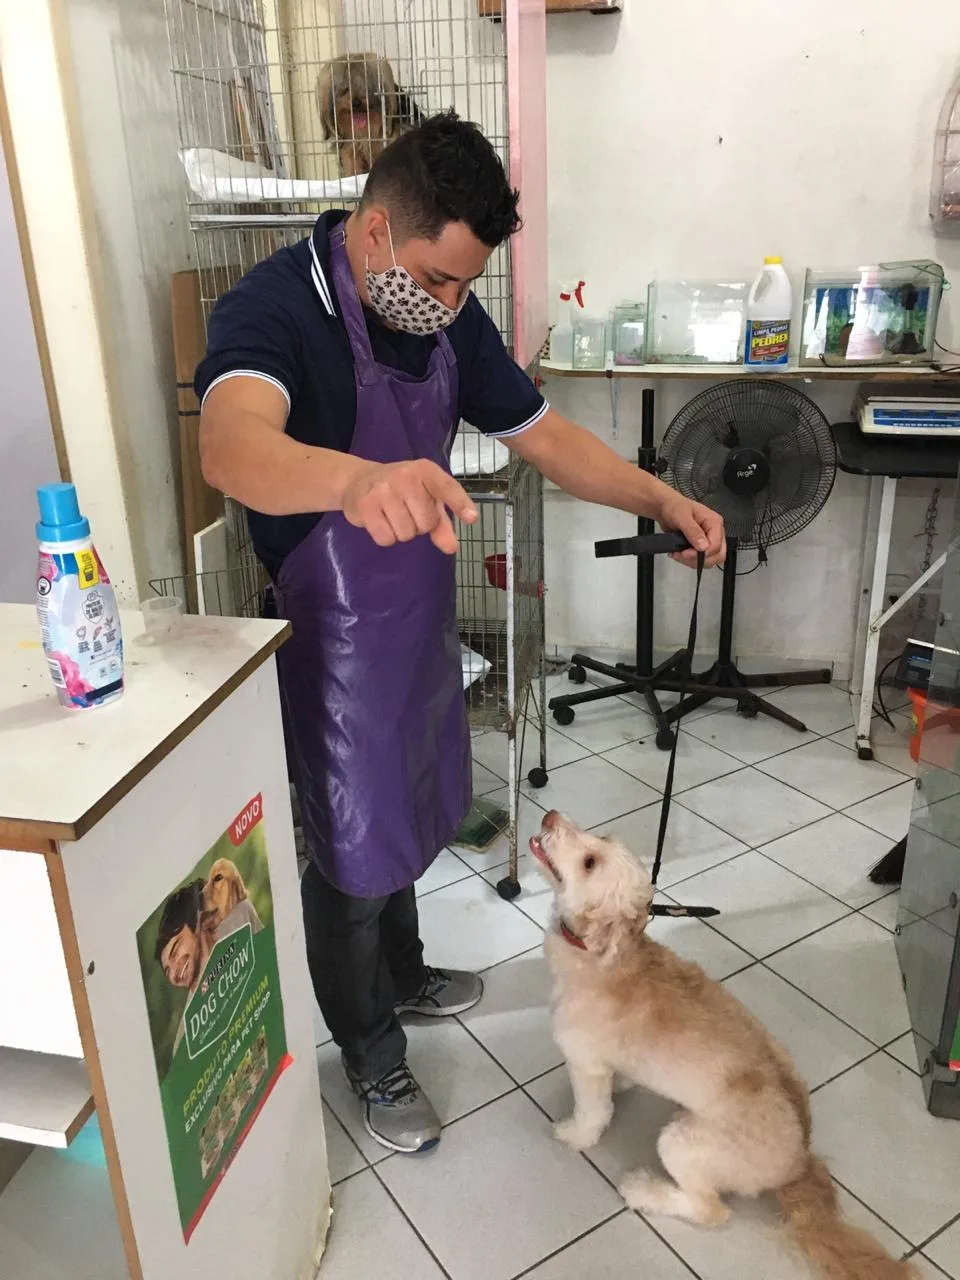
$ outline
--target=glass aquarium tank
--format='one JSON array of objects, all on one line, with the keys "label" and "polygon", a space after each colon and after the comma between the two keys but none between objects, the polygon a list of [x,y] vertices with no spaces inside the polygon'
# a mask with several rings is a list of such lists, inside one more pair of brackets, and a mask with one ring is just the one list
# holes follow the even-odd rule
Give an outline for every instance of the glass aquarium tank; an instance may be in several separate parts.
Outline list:
[{"label": "glass aquarium tank", "polygon": [[647,362],[667,364],[739,364],[742,360],[742,342],[749,285],[747,281],[653,281],[648,290],[647,325]]},{"label": "glass aquarium tank", "polygon": [[943,569],[939,620],[935,637],[928,687],[922,704],[917,778],[909,827],[897,925],[897,949],[910,1015],[912,1032],[928,1108],[935,1115],[960,1119],[960,512],[955,501],[952,537]]},{"label": "glass aquarium tank", "polygon": [[637,366],[645,363],[646,307],[636,303],[626,303],[614,309],[612,320],[613,336],[613,361],[616,366]]},{"label": "glass aquarium tank", "polygon": [[601,370],[606,369],[608,328],[606,319],[577,312],[573,325],[573,369],[578,370]]},{"label": "glass aquarium tank", "polygon": [[805,282],[800,364],[806,366],[930,365],[934,358],[937,321],[944,280],[943,268],[933,261],[909,261],[865,266],[838,272],[807,270]]}]

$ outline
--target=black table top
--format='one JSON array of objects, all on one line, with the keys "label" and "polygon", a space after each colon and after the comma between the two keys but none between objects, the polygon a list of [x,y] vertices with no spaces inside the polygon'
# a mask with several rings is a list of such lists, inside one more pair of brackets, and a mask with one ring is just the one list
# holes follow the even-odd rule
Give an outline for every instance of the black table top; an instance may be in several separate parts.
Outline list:
[{"label": "black table top", "polygon": [[869,476],[938,478],[943,479],[957,478],[960,467],[960,438],[950,441],[892,437],[863,434],[856,423],[839,423],[832,426],[837,452],[838,467],[844,472]]}]

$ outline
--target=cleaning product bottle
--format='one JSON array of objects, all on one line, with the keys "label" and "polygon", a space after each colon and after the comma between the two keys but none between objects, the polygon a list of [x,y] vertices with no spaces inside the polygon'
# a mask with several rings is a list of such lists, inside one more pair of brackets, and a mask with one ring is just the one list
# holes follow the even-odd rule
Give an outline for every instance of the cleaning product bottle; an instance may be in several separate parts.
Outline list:
[{"label": "cleaning product bottle", "polygon": [[123,646],[120,620],[114,591],[92,542],[89,521],[81,515],[74,485],[61,483],[41,486],[37,491],[41,519],[36,526],[39,548],[37,580],[37,610],[41,628],[43,647],[61,706],[72,709],[97,707],[120,696],[123,690]]},{"label": "cleaning product bottle", "polygon": [[793,306],[791,283],[779,257],[765,257],[763,269],[753,282],[748,296],[746,333],[744,351],[744,364],[749,367],[773,367],[787,365],[789,357],[790,328]]},{"label": "cleaning product bottle", "polygon": [[549,358],[552,363],[572,366],[574,353],[574,327],[576,314],[584,308],[583,293],[585,282],[581,280],[574,285],[562,285],[559,297],[558,317],[555,325],[551,328],[549,342]]}]

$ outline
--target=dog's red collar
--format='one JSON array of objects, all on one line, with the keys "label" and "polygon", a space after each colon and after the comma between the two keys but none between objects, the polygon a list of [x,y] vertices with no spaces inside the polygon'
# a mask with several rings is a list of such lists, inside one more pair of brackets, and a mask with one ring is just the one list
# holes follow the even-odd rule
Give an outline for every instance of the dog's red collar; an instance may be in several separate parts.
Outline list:
[{"label": "dog's red collar", "polygon": [[561,920],[559,923],[559,932],[561,937],[571,945],[586,952],[587,948],[583,940],[577,935]]}]

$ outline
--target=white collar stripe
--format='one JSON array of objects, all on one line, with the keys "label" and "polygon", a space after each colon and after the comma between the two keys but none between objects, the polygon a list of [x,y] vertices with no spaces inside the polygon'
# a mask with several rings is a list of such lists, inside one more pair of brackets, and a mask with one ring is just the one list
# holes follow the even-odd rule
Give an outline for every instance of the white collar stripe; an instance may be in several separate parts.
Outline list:
[{"label": "white collar stripe", "polygon": [[309,241],[310,250],[313,261],[311,272],[311,276],[314,284],[328,314],[334,316],[335,312],[326,280],[317,254],[312,234]]}]

